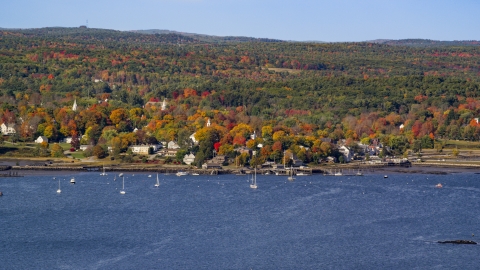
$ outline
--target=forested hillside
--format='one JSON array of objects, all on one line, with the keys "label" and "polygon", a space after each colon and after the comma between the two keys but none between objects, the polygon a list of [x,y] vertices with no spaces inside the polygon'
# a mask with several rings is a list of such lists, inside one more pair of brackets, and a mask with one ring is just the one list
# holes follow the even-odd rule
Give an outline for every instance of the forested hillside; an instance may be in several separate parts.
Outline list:
[{"label": "forested hillside", "polygon": [[[480,126],[475,119],[480,116],[480,46],[407,46],[372,43],[308,43],[247,41],[211,42],[174,33],[164,34],[149,34],[85,28],[46,28],[40,29],[0,30],[0,60],[1,122],[17,124],[19,140],[30,140],[41,134],[54,140],[83,133],[89,142],[106,146],[118,144],[121,152],[130,144],[146,142],[148,138],[161,141],[178,140],[188,152],[187,138],[196,131],[199,140],[208,140],[212,149],[214,142],[226,153],[237,146],[246,145],[254,148],[260,140],[265,144],[263,158],[270,159],[287,149],[309,161],[331,154],[331,145],[325,145],[321,138],[342,139],[367,143],[376,137],[401,154],[417,141],[423,141],[425,146],[433,146],[436,138],[480,140]],[[249,143],[250,134],[254,131],[263,138]],[[161,110],[158,102],[167,98],[167,110]],[[70,110],[75,99],[79,106],[77,111]],[[146,134],[142,136],[132,132],[135,127]],[[211,119],[213,127],[205,128],[206,119]],[[204,144],[204,157],[212,155]]]}]

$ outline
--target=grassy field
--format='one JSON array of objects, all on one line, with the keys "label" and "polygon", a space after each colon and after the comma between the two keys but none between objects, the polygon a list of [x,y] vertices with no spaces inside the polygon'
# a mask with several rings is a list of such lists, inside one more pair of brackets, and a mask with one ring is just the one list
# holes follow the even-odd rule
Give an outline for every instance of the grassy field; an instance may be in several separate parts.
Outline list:
[{"label": "grassy field", "polygon": [[80,159],[84,158],[83,151],[78,151],[80,152],[71,152],[70,154],[72,157],[76,159]]},{"label": "grassy field", "polygon": [[449,148],[468,149],[480,149],[480,142],[465,141],[455,140],[447,140],[443,141],[445,144],[445,148]]}]

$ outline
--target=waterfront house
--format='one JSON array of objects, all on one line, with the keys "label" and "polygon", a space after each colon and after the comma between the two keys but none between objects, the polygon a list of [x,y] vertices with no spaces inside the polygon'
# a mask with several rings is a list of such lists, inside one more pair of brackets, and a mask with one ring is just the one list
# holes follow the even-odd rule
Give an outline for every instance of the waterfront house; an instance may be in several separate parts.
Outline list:
[{"label": "waterfront house", "polygon": [[213,163],[205,163],[202,165],[202,169],[222,169],[222,168],[221,164]]},{"label": "waterfront house", "polygon": [[209,160],[206,161],[202,166],[203,169],[221,169],[223,164],[226,160],[226,156],[222,155],[218,155]]},{"label": "waterfront house", "polygon": [[165,148],[161,149],[158,153],[158,155],[168,157],[176,157],[176,155],[179,150],[180,149],[172,149]]},{"label": "waterfront house", "polygon": [[184,156],[183,161],[185,164],[190,165],[194,162],[195,158],[195,155],[191,154],[188,154]]},{"label": "waterfront house", "polygon": [[132,145],[134,146],[130,146],[130,148],[134,154],[135,153],[144,155],[148,155],[151,148],[152,153],[158,151],[159,147],[158,145]]},{"label": "waterfront house", "polygon": [[339,152],[344,156],[345,162],[349,162],[351,161],[353,157],[353,153],[352,152],[349,148],[345,146],[342,146],[338,148]]},{"label": "waterfront house", "polygon": [[292,166],[295,167],[299,167],[304,165],[304,162],[302,160],[298,159],[299,158],[295,155],[292,155],[291,159],[292,161]]}]

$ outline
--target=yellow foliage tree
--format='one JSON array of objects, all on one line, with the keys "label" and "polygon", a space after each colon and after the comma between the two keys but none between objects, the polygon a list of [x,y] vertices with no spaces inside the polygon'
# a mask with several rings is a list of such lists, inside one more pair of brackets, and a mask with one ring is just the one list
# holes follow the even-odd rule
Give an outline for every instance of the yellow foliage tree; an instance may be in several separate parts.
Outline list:
[{"label": "yellow foliage tree", "polygon": [[280,130],[273,133],[273,137],[272,137],[274,141],[284,141],[286,136],[286,133],[282,130]]},{"label": "yellow foliage tree", "polygon": [[219,155],[228,155],[234,152],[234,146],[229,144],[224,144],[226,145],[221,145],[219,149]]},{"label": "yellow foliage tree", "polygon": [[248,140],[246,143],[246,147],[250,148],[251,149],[257,148],[256,147],[256,141],[251,139],[252,140]]},{"label": "yellow foliage tree", "polygon": [[49,125],[47,126],[46,126],[43,133],[45,137],[49,138],[49,139],[53,137],[55,134],[55,130],[54,126],[50,125]]},{"label": "yellow foliage tree", "polygon": [[51,156],[54,157],[64,157],[63,150],[63,148],[58,144],[56,143],[52,146],[51,151]]},{"label": "yellow foliage tree", "polygon": [[114,110],[113,110],[110,115],[110,119],[112,122],[112,123],[116,125],[117,124],[126,119],[127,119],[127,114],[125,109],[121,108],[118,109]]},{"label": "yellow foliage tree", "polygon": [[270,126],[263,126],[262,129],[262,137],[266,138],[267,137],[271,137],[273,134],[273,128]]},{"label": "yellow foliage tree", "polygon": [[241,123],[236,126],[230,131],[230,135],[233,137],[240,135],[246,138],[248,138],[253,132],[253,128],[249,126],[250,125],[243,123]]}]

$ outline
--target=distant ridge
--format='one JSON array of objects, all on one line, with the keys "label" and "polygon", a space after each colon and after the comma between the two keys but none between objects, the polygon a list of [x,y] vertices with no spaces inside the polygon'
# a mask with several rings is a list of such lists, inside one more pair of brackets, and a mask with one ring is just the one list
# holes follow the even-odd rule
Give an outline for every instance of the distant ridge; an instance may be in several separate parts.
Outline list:
[{"label": "distant ridge", "polygon": [[174,34],[181,35],[193,38],[201,41],[208,42],[221,42],[219,43],[228,42],[285,42],[285,41],[277,39],[263,38],[259,38],[239,36],[218,36],[201,34],[182,32],[174,31],[170,30],[154,29],[150,29],[146,30],[131,30],[130,32],[145,34]]},{"label": "distant ridge", "polygon": [[126,31],[122,31],[106,29],[79,27],[47,27],[43,28],[17,29],[8,29],[0,28],[0,36],[17,35],[27,38],[32,37],[38,37],[48,39],[52,39],[69,40],[79,42],[91,42],[95,41],[114,42],[124,42],[132,44],[184,44],[197,43],[200,41],[188,36],[171,33],[167,33],[160,35],[148,35]]},{"label": "distant ridge", "polygon": [[283,42],[300,43],[315,43],[319,44],[334,43],[373,43],[394,46],[423,47],[464,46],[480,46],[480,41],[474,40],[464,40],[444,41],[425,39],[401,39],[397,40],[389,39],[380,39],[355,42],[330,42],[311,40],[303,41],[274,39],[268,38],[259,38],[240,36],[218,36],[183,32],[161,29],[133,30],[127,31],[123,31],[107,29],[89,28],[83,26],[81,27],[55,27],[33,28],[0,28],[0,36],[6,36],[12,33],[18,33],[25,37],[29,37],[56,38],[81,41],[98,40],[117,42],[123,42],[145,44],[177,44],[212,43],[251,42],[274,42],[279,43]]},{"label": "distant ridge", "polygon": [[449,46],[480,46],[480,41],[472,40],[464,40],[456,41],[458,40],[450,41],[444,41],[425,39],[403,39],[399,40],[381,39],[369,41],[366,42],[374,43],[390,45],[395,46],[402,46],[425,47]]}]

